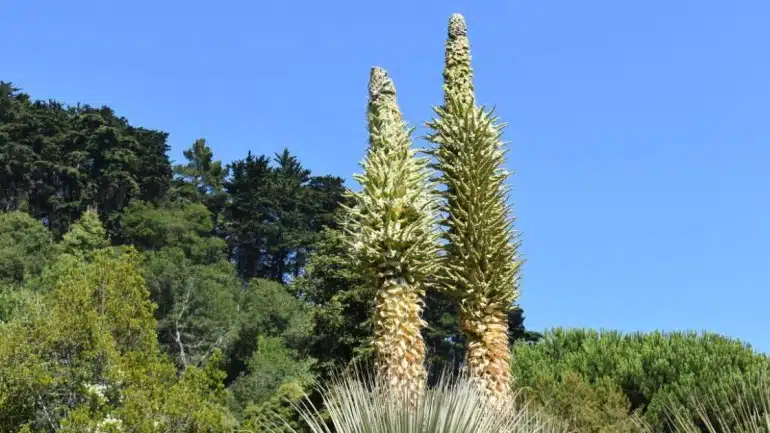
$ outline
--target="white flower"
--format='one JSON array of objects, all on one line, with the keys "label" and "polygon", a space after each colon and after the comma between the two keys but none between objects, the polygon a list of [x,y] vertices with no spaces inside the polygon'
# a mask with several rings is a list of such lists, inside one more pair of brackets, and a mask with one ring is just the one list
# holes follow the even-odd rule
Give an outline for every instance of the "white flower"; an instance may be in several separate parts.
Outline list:
[{"label": "white flower", "polygon": [[108,414],[107,417],[97,424],[96,433],[122,431],[122,420],[114,417],[110,414]]},{"label": "white flower", "polygon": [[108,386],[101,384],[86,384],[85,387],[86,394],[97,397],[101,401],[106,401],[105,392]]}]

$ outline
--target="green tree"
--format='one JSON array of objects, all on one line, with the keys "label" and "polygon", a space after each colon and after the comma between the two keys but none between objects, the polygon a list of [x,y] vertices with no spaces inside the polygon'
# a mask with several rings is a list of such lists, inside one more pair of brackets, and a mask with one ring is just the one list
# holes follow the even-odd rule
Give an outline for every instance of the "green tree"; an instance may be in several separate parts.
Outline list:
[{"label": "green tree", "polygon": [[221,382],[223,373],[212,366],[187,372],[178,380],[174,368],[158,351],[152,305],[139,269],[139,254],[130,249],[100,249],[89,262],[70,254],[60,256],[54,280],[55,288],[42,302],[29,305],[30,311],[0,329],[0,430],[42,432],[107,430],[121,426],[126,431],[226,431],[233,422],[225,407],[226,393]]},{"label": "green tree", "polygon": [[[186,432],[206,433],[213,432],[229,433],[238,427],[238,421],[229,410],[227,404],[232,398],[223,384],[225,373],[221,368],[222,358],[221,352],[216,350],[202,367],[190,366],[182,375],[166,392],[156,420],[153,420],[153,431]],[[143,416],[140,405],[130,416],[140,420]]]},{"label": "green tree", "polygon": [[321,229],[332,223],[332,215],[342,198],[342,179],[329,176],[314,177],[286,150],[274,157],[275,166],[271,166],[271,160],[265,156],[257,157],[250,152],[245,159],[235,161],[230,165],[231,177],[224,185],[230,198],[225,211],[226,234],[232,257],[243,279],[265,278],[280,282],[284,282],[301,274]]},{"label": "green tree", "polygon": [[288,380],[282,384],[269,400],[259,404],[251,404],[244,411],[244,421],[242,425],[243,430],[254,431],[269,431],[287,433],[310,431],[306,423],[296,409],[307,396],[301,382]]},{"label": "green tree", "polygon": [[226,259],[226,242],[213,234],[214,224],[209,210],[202,203],[168,203],[158,206],[143,201],[134,201],[126,208],[122,219],[124,240],[142,251],[158,251],[165,248],[177,248],[183,250],[186,257],[197,264],[210,264]]},{"label": "green tree", "polygon": [[50,233],[41,222],[20,211],[0,213],[0,281],[7,283],[20,284],[30,277],[38,275],[42,272],[43,268],[51,258],[52,237]]},{"label": "green tree", "polygon": [[38,157],[30,144],[16,139],[30,126],[27,111],[30,105],[29,96],[19,92],[19,89],[6,82],[0,82],[0,191],[4,191],[0,198],[0,210],[7,212],[20,209],[24,203],[28,203],[29,195],[33,187],[34,181],[31,175],[31,168]]},{"label": "green tree", "polygon": [[168,247],[160,250],[145,253],[143,263],[144,274],[152,298],[158,306],[156,312],[158,337],[164,351],[171,355],[181,370],[185,370],[191,365],[202,366],[217,349],[227,352],[237,334],[239,313],[237,302],[242,285],[238,280],[232,265],[224,261],[211,264],[197,264],[185,255],[181,248]]},{"label": "green tree", "polygon": [[250,152],[244,159],[233,162],[229,167],[232,175],[226,184],[226,190],[231,198],[226,210],[227,239],[232,258],[238,270],[239,275],[246,280],[258,276],[265,276],[269,273],[265,269],[268,261],[266,232],[265,225],[270,223],[269,216],[271,207],[269,187],[269,179],[271,171],[268,158],[264,156],[257,157]]},{"label": "green tree", "polygon": [[68,232],[64,234],[61,241],[57,244],[55,250],[57,254],[68,254],[83,258],[91,256],[95,252],[110,246],[106,231],[96,211],[92,209],[90,209],[83,213],[80,219],[74,224],[70,228]]},{"label": "green tree", "polygon": [[122,209],[133,199],[155,202],[163,198],[170,185],[171,169],[167,154],[167,134],[130,125],[126,118],[118,117],[108,106],[98,108],[80,105],[68,107],[55,101],[35,101],[8,83],[0,83],[0,190],[4,191],[0,206],[4,210],[17,210],[26,205],[32,217],[44,221],[58,238],[90,207],[95,207],[106,223],[111,238],[120,242],[119,218]]},{"label": "green tree", "polygon": [[237,278],[234,267],[226,261],[226,246],[224,241],[213,233],[214,222],[209,211],[203,203],[179,200],[156,206],[148,202],[134,201],[128,206],[123,215],[123,232],[126,240],[144,252],[143,268],[152,299],[157,305],[158,336],[164,351],[172,356],[181,370],[186,370],[191,365],[200,366],[218,349],[228,352],[237,332],[238,318],[238,297],[243,285]]},{"label": "green tree", "polygon": [[568,372],[579,374],[586,383],[593,384],[608,379],[623,391],[630,404],[630,411],[640,410],[644,420],[656,431],[672,431],[665,425],[669,406],[686,403],[692,396],[707,396],[716,388],[733,381],[735,377],[754,374],[770,364],[766,355],[758,354],[742,342],[710,333],[700,334],[689,332],[623,334],[615,331],[573,330],[555,329],[546,333],[536,345],[520,342],[515,345],[511,372],[518,387],[547,388],[546,384],[562,381]]},{"label": "green tree", "polygon": [[201,138],[195,141],[191,147],[183,152],[187,164],[174,166],[174,185],[179,195],[190,201],[203,203],[211,213],[216,227],[227,200],[227,195],[224,189],[225,181],[229,170],[219,161],[214,159],[213,150],[207,145],[206,140]]},{"label": "green tree", "polygon": [[363,174],[354,176],[361,186],[361,192],[351,193],[353,205],[345,209],[343,227],[348,236],[353,255],[371,286],[377,289],[374,320],[376,361],[378,375],[394,388],[417,392],[422,389],[426,375],[425,364],[425,348],[420,329],[426,325],[421,316],[426,281],[436,268],[437,236],[433,228],[436,206],[426,158],[416,158],[416,152],[411,147],[411,130],[406,127],[397,104],[394,84],[382,68],[373,68],[370,75],[368,116],[369,148],[362,164]]},{"label": "green tree", "polygon": [[294,351],[301,357],[305,357],[313,338],[314,326],[312,311],[308,305],[289,293],[286,287],[273,281],[261,279],[253,279],[245,290],[241,294],[239,300],[239,317],[238,332],[230,353],[229,376],[228,380],[232,381],[240,375],[248,370],[248,364],[258,347],[259,337],[268,338],[279,338],[288,349]]},{"label": "green tree", "polygon": [[245,374],[237,379],[232,386],[233,393],[242,410],[254,405],[261,405],[272,400],[281,387],[288,383],[294,383],[304,387],[311,385],[314,379],[311,369],[313,362],[311,358],[303,357],[295,350],[289,349],[281,338],[258,335],[255,350],[247,362],[247,368]]},{"label": "green tree", "polygon": [[142,369],[126,369],[128,363],[144,364],[152,358],[155,338],[151,304],[144,298],[141,278],[132,266],[133,255],[125,254],[113,259],[104,251],[90,265],[72,256],[61,257],[70,264],[58,277],[55,290],[44,305],[35,306],[35,310],[5,327],[0,335],[0,363],[2,370],[0,384],[0,419],[4,420],[4,431],[16,431],[25,424],[38,430],[54,431],[70,411],[90,403],[92,391],[107,400],[116,399],[121,387],[138,380]]},{"label": "green tree", "polygon": [[436,118],[427,124],[433,130],[428,138],[435,146],[430,153],[436,158],[436,166],[440,172],[440,181],[444,184],[442,209],[445,215],[443,220],[445,244],[439,283],[459,300],[460,325],[467,341],[465,365],[472,377],[479,379],[493,395],[504,395],[510,392],[508,315],[518,295],[519,258],[507,200],[508,196],[505,182],[509,175],[503,168],[504,150],[501,138],[502,126],[492,114],[475,103],[467,28],[464,18],[457,13],[450,18],[444,72],[444,105],[436,109]]},{"label": "green tree", "polygon": [[350,265],[349,250],[340,231],[326,228],[321,234],[321,240],[315,245],[304,275],[292,282],[291,288],[303,300],[314,306],[313,311],[316,333],[310,352],[311,356],[317,360],[316,371],[320,374],[327,374],[354,361],[368,362],[372,356],[373,316],[376,290]]},{"label": "green tree", "polygon": [[641,433],[642,430],[631,414],[630,403],[618,384],[608,377],[602,377],[594,382],[588,382],[581,374],[570,371],[566,371],[561,374],[557,380],[540,380],[536,382],[530,394],[533,398],[535,404],[540,405],[551,413],[558,414],[561,419],[567,422],[574,431],[580,433],[629,433],[636,432]]}]

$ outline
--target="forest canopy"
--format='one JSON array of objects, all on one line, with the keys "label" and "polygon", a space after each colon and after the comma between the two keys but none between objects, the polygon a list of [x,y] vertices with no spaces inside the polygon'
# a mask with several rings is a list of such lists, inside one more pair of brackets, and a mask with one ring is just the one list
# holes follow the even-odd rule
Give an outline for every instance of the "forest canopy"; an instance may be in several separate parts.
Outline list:
[{"label": "forest canopy", "polygon": [[[135,126],[109,108],[35,100],[9,83],[0,83],[0,203],[0,347],[0,414],[0,431],[53,431],[71,423],[89,423],[132,404],[155,404],[172,423],[252,423],[266,412],[288,410],[284,397],[310,388],[313,381],[354,360],[371,361],[373,291],[351,270],[337,224],[340,205],[347,201],[342,177],[312,174],[287,148],[270,156],[250,152],[235,161],[221,162],[205,139],[196,140],[183,154],[185,160],[175,165],[169,158],[168,133]],[[432,375],[462,361],[463,342],[453,304],[439,293],[429,293],[425,318],[429,325],[425,332]],[[201,419],[171,420],[187,411],[173,395],[140,395],[120,403],[109,398],[151,385],[114,378],[115,372],[141,367],[159,369],[152,386],[199,392],[201,407]],[[144,347],[121,339],[114,327],[123,320],[143,330]],[[524,338],[523,314],[518,309],[510,314],[512,338]],[[106,401],[95,406],[88,389],[104,390]],[[77,343],[81,335],[89,335],[90,346]],[[78,298],[83,308],[68,308]]]}]

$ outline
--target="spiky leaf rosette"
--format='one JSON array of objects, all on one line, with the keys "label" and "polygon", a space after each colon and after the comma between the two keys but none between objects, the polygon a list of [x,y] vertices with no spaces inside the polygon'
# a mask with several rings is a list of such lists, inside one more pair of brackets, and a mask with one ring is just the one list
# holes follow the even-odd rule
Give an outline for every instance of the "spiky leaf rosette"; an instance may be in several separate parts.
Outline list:
[{"label": "spiky leaf rosette", "polygon": [[508,192],[506,181],[509,175],[503,168],[505,157],[504,143],[501,138],[504,125],[489,111],[474,104],[470,55],[465,22],[461,15],[455,13],[450,20],[445,69],[445,105],[435,109],[436,116],[428,125],[432,130],[428,139],[436,145],[431,151],[445,188],[441,205],[445,243],[439,280],[442,287],[458,299],[460,311],[460,324],[468,340],[465,365],[471,376],[481,381],[491,394],[502,396],[510,393],[510,350],[508,338],[507,313],[518,297],[520,259],[518,255],[518,242],[511,211],[507,204]]},{"label": "spiky leaf rosette", "polygon": [[396,102],[395,86],[382,68],[373,68],[370,77],[368,114],[369,148],[362,164],[363,174],[353,176],[361,186],[360,192],[350,193],[353,204],[345,209],[342,225],[352,248],[353,257],[369,279],[378,289],[375,311],[375,335],[376,363],[378,373],[391,387],[421,393],[426,377],[424,362],[425,348],[420,330],[425,324],[421,317],[425,279],[436,271],[437,234],[434,228],[437,206],[427,158],[417,158],[415,150],[411,148],[411,129],[406,126]]},{"label": "spiky leaf rosette", "polygon": [[[544,411],[533,406],[525,398],[493,402],[471,381],[464,377],[455,378],[446,376],[440,378],[437,385],[418,396],[412,405],[405,405],[402,400],[390,393],[383,393],[379,382],[355,373],[333,377],[328,383],[317,387],[323,403],[317,407],[310,398],[305,398],[295,407],[311,433],[502,433],[565,433],[570,431],[567,425]],[[275,420],[276,427],[287,423]],[[324,407],[326,414],[320,412],[319,407]],[[290,433],[298,432],[289,426]],[[268,426],[268,431],[278,430]]]}]

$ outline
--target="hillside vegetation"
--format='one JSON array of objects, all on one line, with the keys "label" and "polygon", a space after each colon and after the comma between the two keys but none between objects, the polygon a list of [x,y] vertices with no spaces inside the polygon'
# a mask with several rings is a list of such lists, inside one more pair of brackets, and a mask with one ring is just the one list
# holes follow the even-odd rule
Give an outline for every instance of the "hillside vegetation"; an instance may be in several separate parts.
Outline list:
[{"label": "hillside vegetation", "polygon": [[[467,24],[455,13],[448,23],[443,101],[429,122],[428,149],[417,149],[398,106],[395,84],[382,67],[371,70],[367,118],[370,137],[355,192],[348,190],[341,177],[311,172],[287,149],[270,156],[249,153],[231,162],[220,161],[204,138],[191,143],[179,165],[169,161],[168,133],[135,126],[109,108],[36,100],[9,83],[0,82],[0,433],[127,432],[447,433],[550,432],[770,432],[770,396],[766,373],[770,361],[743,343],[717,335],[676,332],[623,334],[611,331],[553,329],[542,334],[527,331],[518,298],[522,258],[509,195],[502,122],[475,101]],[[372,366],[373,381],[357,381],[339,373],[350,367]]]}]

